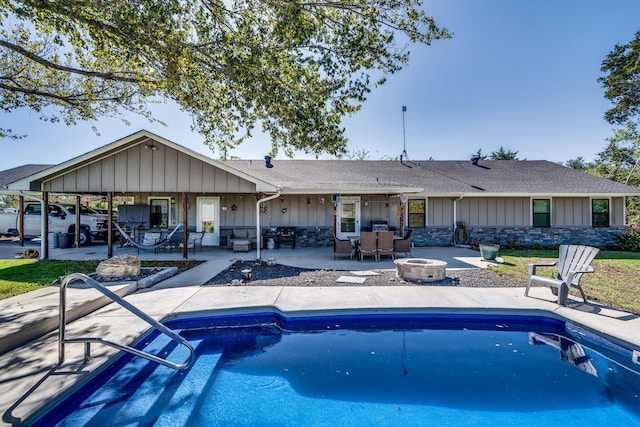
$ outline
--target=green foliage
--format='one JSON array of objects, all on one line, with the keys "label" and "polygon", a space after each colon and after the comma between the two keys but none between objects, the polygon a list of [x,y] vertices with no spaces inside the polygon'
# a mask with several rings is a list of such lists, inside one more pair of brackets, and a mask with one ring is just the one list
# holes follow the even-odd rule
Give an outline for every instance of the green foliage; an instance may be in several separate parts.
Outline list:
[{"label": "green foliage", "polygon": [[640,252],[640,232],[634,231],[636,232],[631,232],[614,236],[614,240],[615,240],[620,250],[625,251],[636,252]]},{"label": "green foliage", "polygon": [[489,155],[489,159],[494,160],[519,160],[518,156],[517,158],[518,151],[514,151],[503,149],[505,148],[501,146],[498,151],[494,151]]},{"label": "green foliage", "polygon": [[385,83],[386,76],[399,71],[409,60],[408,45],[412,43],[430,44],[434,40],[451,37],[423,12],[420,0],[361,0],[326,2],[298,2],[259,0],[199,0],[194,1],[164,0],[89,2],[61,1],[0,0],[0,75],[6,76],[0,83],[0,107],[6,112],[25,107],[39,113],[42,120],[70,124],[103,116],[119,116],[125,111],[132,111],[153,120],[148,107],[150,102],[172,100],[193,117],[193,128],[203,135],[206,144],[222,153],[246,139],[257,125],[272,137],[272,156],[282,149],[290,156],[294,150],[337,155],[344,152],[346,141],[341,123],[342,118],[359,110],[371,90]]},{"label": "green foliage", "polygon": [[505,248],[510,249],[519,249],[522,247],[522,243],[518,235],[512,235],[514,236],[509,236],[506,243]]},{"label": "green foliage", "polygon": [[578,158],[572,159],[571,159],[565,162],[564,165],[575,170],[583,171],[587,171],[592,168],[595,167],[594,163],[585,161],[585,159],[581,156],[576,157]]},{"label": "green foliage", "polygon": [[627,44],[617,44],[604,60],[601,69],[606,75],[599,79],[605,90],[605,97],[615,105],[605,113],[606,120],[612,124],[620,124],[636,118],[640,115],[640,86],[638,82],[640,78],[640,31],[635,34],[635,38]]}]

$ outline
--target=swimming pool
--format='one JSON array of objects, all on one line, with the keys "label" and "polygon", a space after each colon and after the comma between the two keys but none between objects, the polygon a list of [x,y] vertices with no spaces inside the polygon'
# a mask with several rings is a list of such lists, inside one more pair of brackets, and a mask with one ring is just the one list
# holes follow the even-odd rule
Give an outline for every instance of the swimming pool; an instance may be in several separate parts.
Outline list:
[{"label": "swimming pool", "polygon": [[[334,425],[563,425],[640,425],[640,378],[630,350],[559,319],[541,316],[402,313],[359,313],[285,317],[277,313],[265,312],[173,320],[167,323],[196,346],[196,361],[188,371],[177,371],[126,355],[43,417],[35,425],[77,426],[82,425],[233,426]],[[187,352],[162,336],[151,334],[138,344],[146,350],[177,360],[184,360]]]}]

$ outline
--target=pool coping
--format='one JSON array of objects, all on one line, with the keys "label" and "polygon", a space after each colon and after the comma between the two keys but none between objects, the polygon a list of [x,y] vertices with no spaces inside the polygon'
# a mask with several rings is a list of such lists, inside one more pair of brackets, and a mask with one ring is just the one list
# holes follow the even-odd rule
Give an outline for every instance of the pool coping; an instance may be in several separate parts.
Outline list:
[{"label": "pool coping", "polygon": [[[459,313],[533,314],[548,316],[571,322],[631,347],[640,350],[640,316],[622,312],[593,304],[582,304],[574,300],[566,307],[557,306],[547,288],[533,288],[530,297],[524,297],[524,288],[478,288],[414,286],[367,287],[215,287],[190,286],[186,287],[142,290],[128,296],[126,300],[158,320],[166,320],[188,316],[230,312],[248,312],[267,309],[276,310],[287,316],[335,312],[355,312],[361,310],[372,312],[389,312],[412,311]],[[46,411],[56,401],[66,396],[79,384],[93,374],[106,367],[118,351],[104,346],[92,346],[93,360],[86,365],[76,362],[82,357],[82,346],[70,346],[67,350],[67,362],[58,373],[50,371],[57,361],[57,333],[49,333],[25,348],[21,348],[0,357],[0,392],[5,398],[1,404],[3,425],[19,425]],[[69,337],[85,334],[98,334],[104,338],[127,344],[134,342],[150,329],[146,323],[137,320],[126,310],[111,304],[70,324],[67,331]]]}]

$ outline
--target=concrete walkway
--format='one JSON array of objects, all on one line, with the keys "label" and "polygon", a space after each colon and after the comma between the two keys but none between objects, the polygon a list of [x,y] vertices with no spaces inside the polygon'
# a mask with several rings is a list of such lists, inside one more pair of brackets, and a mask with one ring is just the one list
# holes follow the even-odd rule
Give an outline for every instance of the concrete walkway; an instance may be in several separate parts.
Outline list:
[{"label": "concrete walkway", "polygon": [[[241,254],[220,250],[208,250],[193,256],[206,262],[181,274],[165,280],[155,286],[128,294],[126,300],[158,320],[187,315],[269,309],[297,315],[328,310],[361,310],[380,311],[416,309],[436,312],[513,313],[546,314],[566,319],[640,349],[640,317],[594,304],[584,304],[572,300],[568,307],[559,307],[549,290],[543,287],[532,289],[531,298],[523,297],[523,288],[467,288],[428,286],[384,287],[266,287],[236,286],[205,287],[199,286],[226,268],[236,259],[256,259],[255,251]],[[3,425],[18,425],[52,403],[52,399],[64,396],[72,387],[100,370],[117,351],[102,345],[92,345],[93,360],[87,364],[81,363],[83,346],[79,344],[67,345],[65,365],[57,366],[57,333],[50,332],[0,356],[0,393],[4,398],[0,404]],[[149,329],[148,325],[115,304],[109,304],[77,319],[68,325],[67,336],[95,336],[126,344],[132,343]],[[378,263],[372,261],[334,260],[331,250],[282,249],[262,252],[262,260],[275,255],[278,263],[303,267],[354,270],[393,268],[391,260]],[[0,306],[3,332],[15,328],[14,322],[28,324],[27,318],[57,316],[57,289],[50,288],[48,293],[30,293],[18,300],[8,299]],[[486,266],[475,251],[458,248],[415,248],[413,257],[447,260],[451,268],[476,268]],[[96,299],[88,289],[69,289],[70,307],[77,307]],[[75,257],[106,256],[106,246],[103,255],[98,247],[72,251]],[[142,259],[158,259],[174,254],[158,254],[141,252]],[[132,291],[123,284],[118,290],[123,294]],[[52,250],[52,257],[65,256],[58,250]]]}]

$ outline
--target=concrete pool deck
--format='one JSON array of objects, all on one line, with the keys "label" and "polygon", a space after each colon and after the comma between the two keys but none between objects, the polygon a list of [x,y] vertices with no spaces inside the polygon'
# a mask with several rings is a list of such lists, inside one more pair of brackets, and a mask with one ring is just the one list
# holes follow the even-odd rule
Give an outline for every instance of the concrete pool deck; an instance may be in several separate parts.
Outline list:
[{"label": "concrete pool deck", "polygon": [[[549,289],[541,287],[532,288],[531,297],[524,297],[524,288],[474,288],[429,286],[277,287],[228,286],[204,287],[200,285],[227,267],[234,258],[255,259],[255,252],[246,255],[230,254],[210,258],[204,263],[181,274],[165,280],[153,287],[129,294],[125,299],[157,320],[186,315],[272,309],[295,315],[330,310],[348,311],[353,310],[388,311],[419,310],[435,312],[510,313],[543,314],[563,318],[593,330],[629,343],[640,350],[640,316],[610,309],[595,303],[584,304],[572,299],[568,307],[559,307]],[[51,402],[104,366],[117,350],[101,345],[92,345],[93,360],[86,365],[82,363],[83,345],[67,343],[66,364],[57,368],[57,332],[51,332],[25,345],[0,355],[0,382],[2,425],[19,425]],[[109,304],[68,324],[67,337],[97,336],[125,344],[133,342],[149,329],[147,324],[115,304]],[[453,248],[429,248],[438,251],[431,253],[414,251],[414,257],[451,257],[452,263],[461,261],[461,268],[477,268],[484,265],[474,251],[447,251]],[[279,263],[315,268],[321,267],[311,263],[322,262],[322,268],[340,269],[329,257],[330,263],[322,255],[313,260],[304,257],[304,251],[281,251],[275,251]],[[26,310],[30,303],[48,307],[36,298],[25,298],[24,303],[2,308],[4,321],[11,322],[7,316],[13,310],[14,320],[20,318],[20,305]],[[345,260],[350,269],[388,268],[381,263]],[[85,294],[90,290],[76,290]],[[79,305],[83,297],[76,300]]]}]

